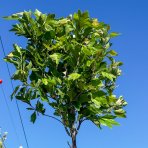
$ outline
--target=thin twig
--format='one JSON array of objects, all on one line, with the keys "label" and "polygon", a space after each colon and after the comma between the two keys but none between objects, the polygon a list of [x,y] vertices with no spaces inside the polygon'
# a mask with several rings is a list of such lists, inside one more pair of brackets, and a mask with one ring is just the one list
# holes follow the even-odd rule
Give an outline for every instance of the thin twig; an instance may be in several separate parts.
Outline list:
[{"label": "thin twig", "polygon": [[69,147],[69,148],[73,148],[72,147],[69,142],[68,140],[67,143]]},{"label": "thin twig", "polygon": [[[70,133],[65,125],[62,121],[57,118],[53,116],[48,115],[40,112],[41,114],[47,117],[54,119],[59,122],[64,126],[65,130],[69,137],[70,136],[71,137]],[[36,110],[30,103],[29,105],[35,110]]]},{"label": "thin twig", "polygon": [[[40,112],[41,114],[47,117],[54,119],[59,122],[64,126],[65,130],[69,137],[70,136],[71,137],[70,133],[65,125],[62,121],[57,118],[53,116],[48,115],[44,113]],[[29,105],[35,110],[36,110],[30,103]]]},{"label": "thin twig", "polygon": [[80,128],[82,123],[86,120],[88,119],[86,118],[84,119],[79,121],[78,127],[77,128],[77,132]]},{"label": "thin twig", "polygon": [[74,98],[76,99],[82,94],[85,92],[81,92]]},{"label": "thin twig", "polygon": [[55,117],[45,114],[42,115],[49,117],[50,118],[52,118],[56,120],[61,123],[64,127],[66,132],[68,135],[69,136],[71,137],[70,133],[65,125],[62,121]]},{"label": "thin twig", "polygon": [[65,130],[69,137],[70,136],[71,137],[70,133],[65,125],[64,126]]},{"label": "thin twig", "polygon": [[[46,113],[38,112],[41,114],[47,117],[54,119],[59,122],[63,125],[65,124],[62,122],[62,121],[55,117],[50,115],[44,114]],[[29,106],[30,104],[30,108],[31,107],[36,111],[35,107],[32,106],[30,102]]]},{"label": "thin twig", "polygon": [[63,125],[65,124],[60,120],[57,118],[56,117],[45,114],[43,114],[43,115],[48,117],[54,119],[59,122]]},{"label": "thin twig", "polygon": [[67,128],[62,121],[55,117],[45,114],[42,115],[49,117],[50,118],[52,118],[59,122],[64,126],[65,130],[69,137],[70,136],[71,137],[70,133]]}]

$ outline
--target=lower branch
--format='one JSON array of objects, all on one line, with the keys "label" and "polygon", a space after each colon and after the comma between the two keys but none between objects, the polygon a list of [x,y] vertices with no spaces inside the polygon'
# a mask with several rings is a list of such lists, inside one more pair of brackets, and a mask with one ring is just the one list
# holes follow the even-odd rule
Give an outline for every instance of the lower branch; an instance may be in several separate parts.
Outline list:
[{"label": "lower branch", "polygon": [[81,120],[80,120],[77,128],[77,132],[80,128],[82,123],[86,120],[88,119],[86,118]]},{"label": "lower branch", "polygon": [[41,114],[50,118],[52,118],[59,122],[63,125],[64,125],[62,121],[57,118],[56,117],[45,114]]},{"label": "lower branch", "polygon": [[50,118],[52,118],[59,122],[63,125],[68,136],[71,136],[70,133],[65,125],[62,121],[57,118],[56,117],[45,114],[42,115],[49,117]]},{"label": "lower branch", "polygon": [[69,147],[70,148],[72,148],[69,142],[67,142],[67,143]]}]

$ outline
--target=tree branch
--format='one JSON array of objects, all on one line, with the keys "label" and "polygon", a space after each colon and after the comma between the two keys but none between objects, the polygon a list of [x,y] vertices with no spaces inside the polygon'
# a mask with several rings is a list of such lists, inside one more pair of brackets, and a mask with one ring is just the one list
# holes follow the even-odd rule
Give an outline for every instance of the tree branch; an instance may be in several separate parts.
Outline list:
[{"label": "tree branch", "polygon": [[43,115],[48,117],[54,119],[59,122],[64,126],[65,130],[69,137],[70,136],[71,137],[70,133],[65,125],[62,121],[57,118],[56,117],[45,114],[43,114]]},{"label": "tree branch", "polygon": [[[54,119],[59,122],[64,126],[65,130],[69,137],[70,136],[71,137],[70,133],[65,125],[62,121],[57,118],[53,116],[51,116],[41,112],[38,112],[45,116],[50,118]],[[29,105],[35,110],[36,110],[30,103]]]},{"label": "tree branch", "polygon": [[66,131],[66,133],[69,134],[67,135],[71,137],[70,133],[65,125],[64,126],[64,127]]},{"label": "tree branch", "polygon": [[86,118],[84,119],[79,121],[78,127],[77,128],[77,132],[80,128],[82,123],[86,120],[88,119]]},{"label": "tree branch", "polygon": [[67,143],[69,147],[70,148],[72,148],[68,140]]},{"label": "tree branch", "polygon": [[75,96],[75,99],[77,99],[80,95],[86,93],[84,92],[80,92],[79,94]]},{"label": "tree branch", "polygon": [[63,125],[65,124],[60,120],[57,118],[53,116],[48,115],[43,113],[41,113],[41,114],[50,118],[54,119],[59,122]]}]

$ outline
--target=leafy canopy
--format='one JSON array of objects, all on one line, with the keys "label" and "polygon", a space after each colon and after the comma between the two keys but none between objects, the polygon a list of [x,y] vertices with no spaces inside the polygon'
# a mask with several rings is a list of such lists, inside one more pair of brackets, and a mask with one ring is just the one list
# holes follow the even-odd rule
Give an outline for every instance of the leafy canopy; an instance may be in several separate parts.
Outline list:
[{"label": "leafy canopy", "polygon": [[117,78],[121,75],[121,70],[118,68],[123,64],[120,62],[115,60],[114,56],[118,56],[116,52],[110,48],[112,44],[111,44],[110,39],[119,35],[115,32],[110,32],[110,26],[93,18],[90,18],[88,12],[83,12],[79,11],[65,18],[55,18],[55,14],[42,14],[39,10],[35,10],[35,12],[27,11],[11,15],[12,16],[4,17],[9,20],[15,20],[19,23],[13,25],[11,31],[15,32],[16,35],[25,37],[27,40],[27,44],[25,48],[23,48],[16,44],[13,45],[13,51],[4,59],[8,62],[11,63],[15,66],[16,70],[12,77],[12,79],[21,81],[21,85],[17,86],[12,95],[12,99],[15,95],[16,99],[17,99],[28,104],[29,106],[28,110],[34,111],[31,117],[31,121],[34,123],[39,112],[45,116],[47,104],[54,109],[54,114],[63,124],[68,129],[74,128],[78,130],[81,123],[85,120],[89,120],[99,127],[102,125],[110,127],[118,124],[114,119],[117,117],[126,117],[123,107],[127,104],[121,96],[119,98],[114,95],[113,92],[116,87],[115,83]]}]

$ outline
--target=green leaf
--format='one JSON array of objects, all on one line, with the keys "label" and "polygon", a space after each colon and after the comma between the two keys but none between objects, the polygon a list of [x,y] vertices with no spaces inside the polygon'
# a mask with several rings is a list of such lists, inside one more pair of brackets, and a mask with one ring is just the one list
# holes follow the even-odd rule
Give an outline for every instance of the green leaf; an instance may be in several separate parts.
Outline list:
[{"label": "green leaf", "polygon": [[91,55],[92,54],[90,49],[86,48],[88,47],[83,46],[81,50],[84,54],[89,55]]},{"label": "green leaf", "polygon": [[17,86],[16,86],[12,94],[11,95],[11,99],[13,99],[13,97],[14,97],[16,93],[19,89],[21,86],[19,85]]},{"label": "green leaf", "polygon": [[[91,100],[94,102],[93,100],[95,100],[95,104],[96,102],[97,104],[100,108],[101,106],[105,107],[109,107],[108,103],[106,98],[102,96],[103,97],[97,97]],[[99,103],[97,103],[97,102],[98,102]]]},{"label": "green leaf", "polygon": [[116,32],[112,32],[112,34],[111,32],[109,36],[112,38],[120,35],[120,34]]},{"label": "green leaf", "polygon": [[73,73],[69,75],[68,76],[68,80],[73,80],[73,81],[79,78],[81,75],[77,73]]},{"label": "green leaf", "polygon": [[103,118],[110,119],[115,119],[116,117],[116,116],[109,114],[105,114],[107,115],[103,116]]},{"label": "green leaf", "polygon": [[71,25],[67,24],[65,28],[66,34],[67,34],[74,30],[74,29]]},{"label": "green leaf", "polygon": [[111,119],[102,118],[98,121],[102,124],[100,125],[107,126],[110,128],[112,128],[113,125],[121,125],[119,123],[112,119]]},{"label": "green leaf", "polygon": [[107,78],[112,81],[113,81],[114,77],[115,78],[117,77],[112,74],[105,72],[103,72],[101,73],[103,77]]},{"label": "green leaf", "polygon": [[23,18],[27,23],[30,22],[31,14],[32,14],[31,11],[26,12],[28,11],[24,11],[22,19]]},{"label": "green leaf", "polygon": [[92,121],[95,125],[101,129],[101,123],[99,121],[95,120],[96,121]]},{"label": "green leaf", "polygon": [[101,102],[95,99],[92,99],[92,101],[96,106],[98,109],[101,107]]},{"label": "green leaf", "polygon": [[43,77],[42,81],[44,85],[48,85],[48,79],[44,78]]},{"label": "green leaf", "polygon": [[79,17],[77,13],[74,13],[73,18],[75,20],[79,20]]},{"label": "green leaf", "polygon": [[42,81],[44,85],[50,85],[48,86],[55,85],[56,85],[58,81],[59,84],[60,80],[60,79],[53,77],[49,77],[47,78],[43,78]]},{"label": "green leaf", "polygon": [[48,80],[48,82],[52,85],[56,85],[56,80],[53,76],[53,78],[49,77]]},{"label": "green leaf", "polygon": [[98,27],[99,25],[98,19],[93,19],[92,23],[93,27]]},{"label": "green leaf", "polygon": [[21,48],[16,44],[13,45],[15,50],[19,53],[21,53]]},{"label": "green leaf", "polygon": [[118,55],[117,52],[113,51],[115,50],[111,50],[107,53],[110,54],[112,56],[117,56]]},{"label": "green leaf", "polygon": [[63,98],[65,94],[58,88],[57,89],[58,93],[56,93],[60,96],[62,97],[60,98]]},{"label": "green leaf", "polygon": [[105,48],[106,50],[110,48],[111,47],[111,43],[107,43],[105,46]]},{"label": "green leaf", "polygon": [[4,19],[9,20],[18,20],[23,14],[23,12],[19,12],[21,13],[12,14],[11,16],[7,16],[3,17]]},{"label": "green leaf", "polygon": [[[53,29],[50,25],[46,24],[45,23],[45,27],[46,31],[53,31]],[[45,43],[45,45],[46,45],[46,44]]]},{"label": "green leaf", "polygon": [[8,54],[7,57],[8,58],[12,58],[14,56],[12,52]]},{"label": "green leaf", "polygon": [[83,94],[79,96],[78,100],[80,103],[84,103],[90,101],[90,99],[87,94]]},{"label": "green leaf", "polygon": [[36,112],[34,112],[31,116],[31,122],[34,123],[35,123],[36,119]]},{"label": "green leaf", "polygon": [[57,53],[53,53],[55,54],[50,55],[50,58],[54,61],[55,61],[57,65],[58,65],[62,56],[62,54]]},{"label": "green leaf", "polygon": [[32,108],[25,108],[28,110],[35,110]]},{"label": "green leaf", "polygon": [[42,114],[46,113],[45,112],[44,105],[39,101],[37,101],[36,107],[36,111]]},{"label": "green leaf", "polygon": [[67,24],[70,20],[66,18],[64,19],[62,19],[57,22],[61,25]]},{"label": "green leaf", "polygon": [[27,70],[31,70],[32,66],[32,62],[30,61],[28,65],[26,66]]},{"label": "green leaf", "polygon": [[93,61],[88,60],[86,63],[86,66],[90,67]]},{"label": "green leaf", "polygon": [[34,13],[34,15],[35,15],[38,20],[39,18],[40,17],[42,13],[37,9],[36,9]]},{"label": "green leaf", "polygon": [[22,75],[21,70],[18,70],[13,74],[12,79],[17,80],[19,79],[22,80],[21,75],[21,73]]},{"label": "green leaf", "polygon": [[115,115],[118,117],[125,118],[126,116],[126,112],[122,109],[117,109],[119,110],[114,110]]}]

